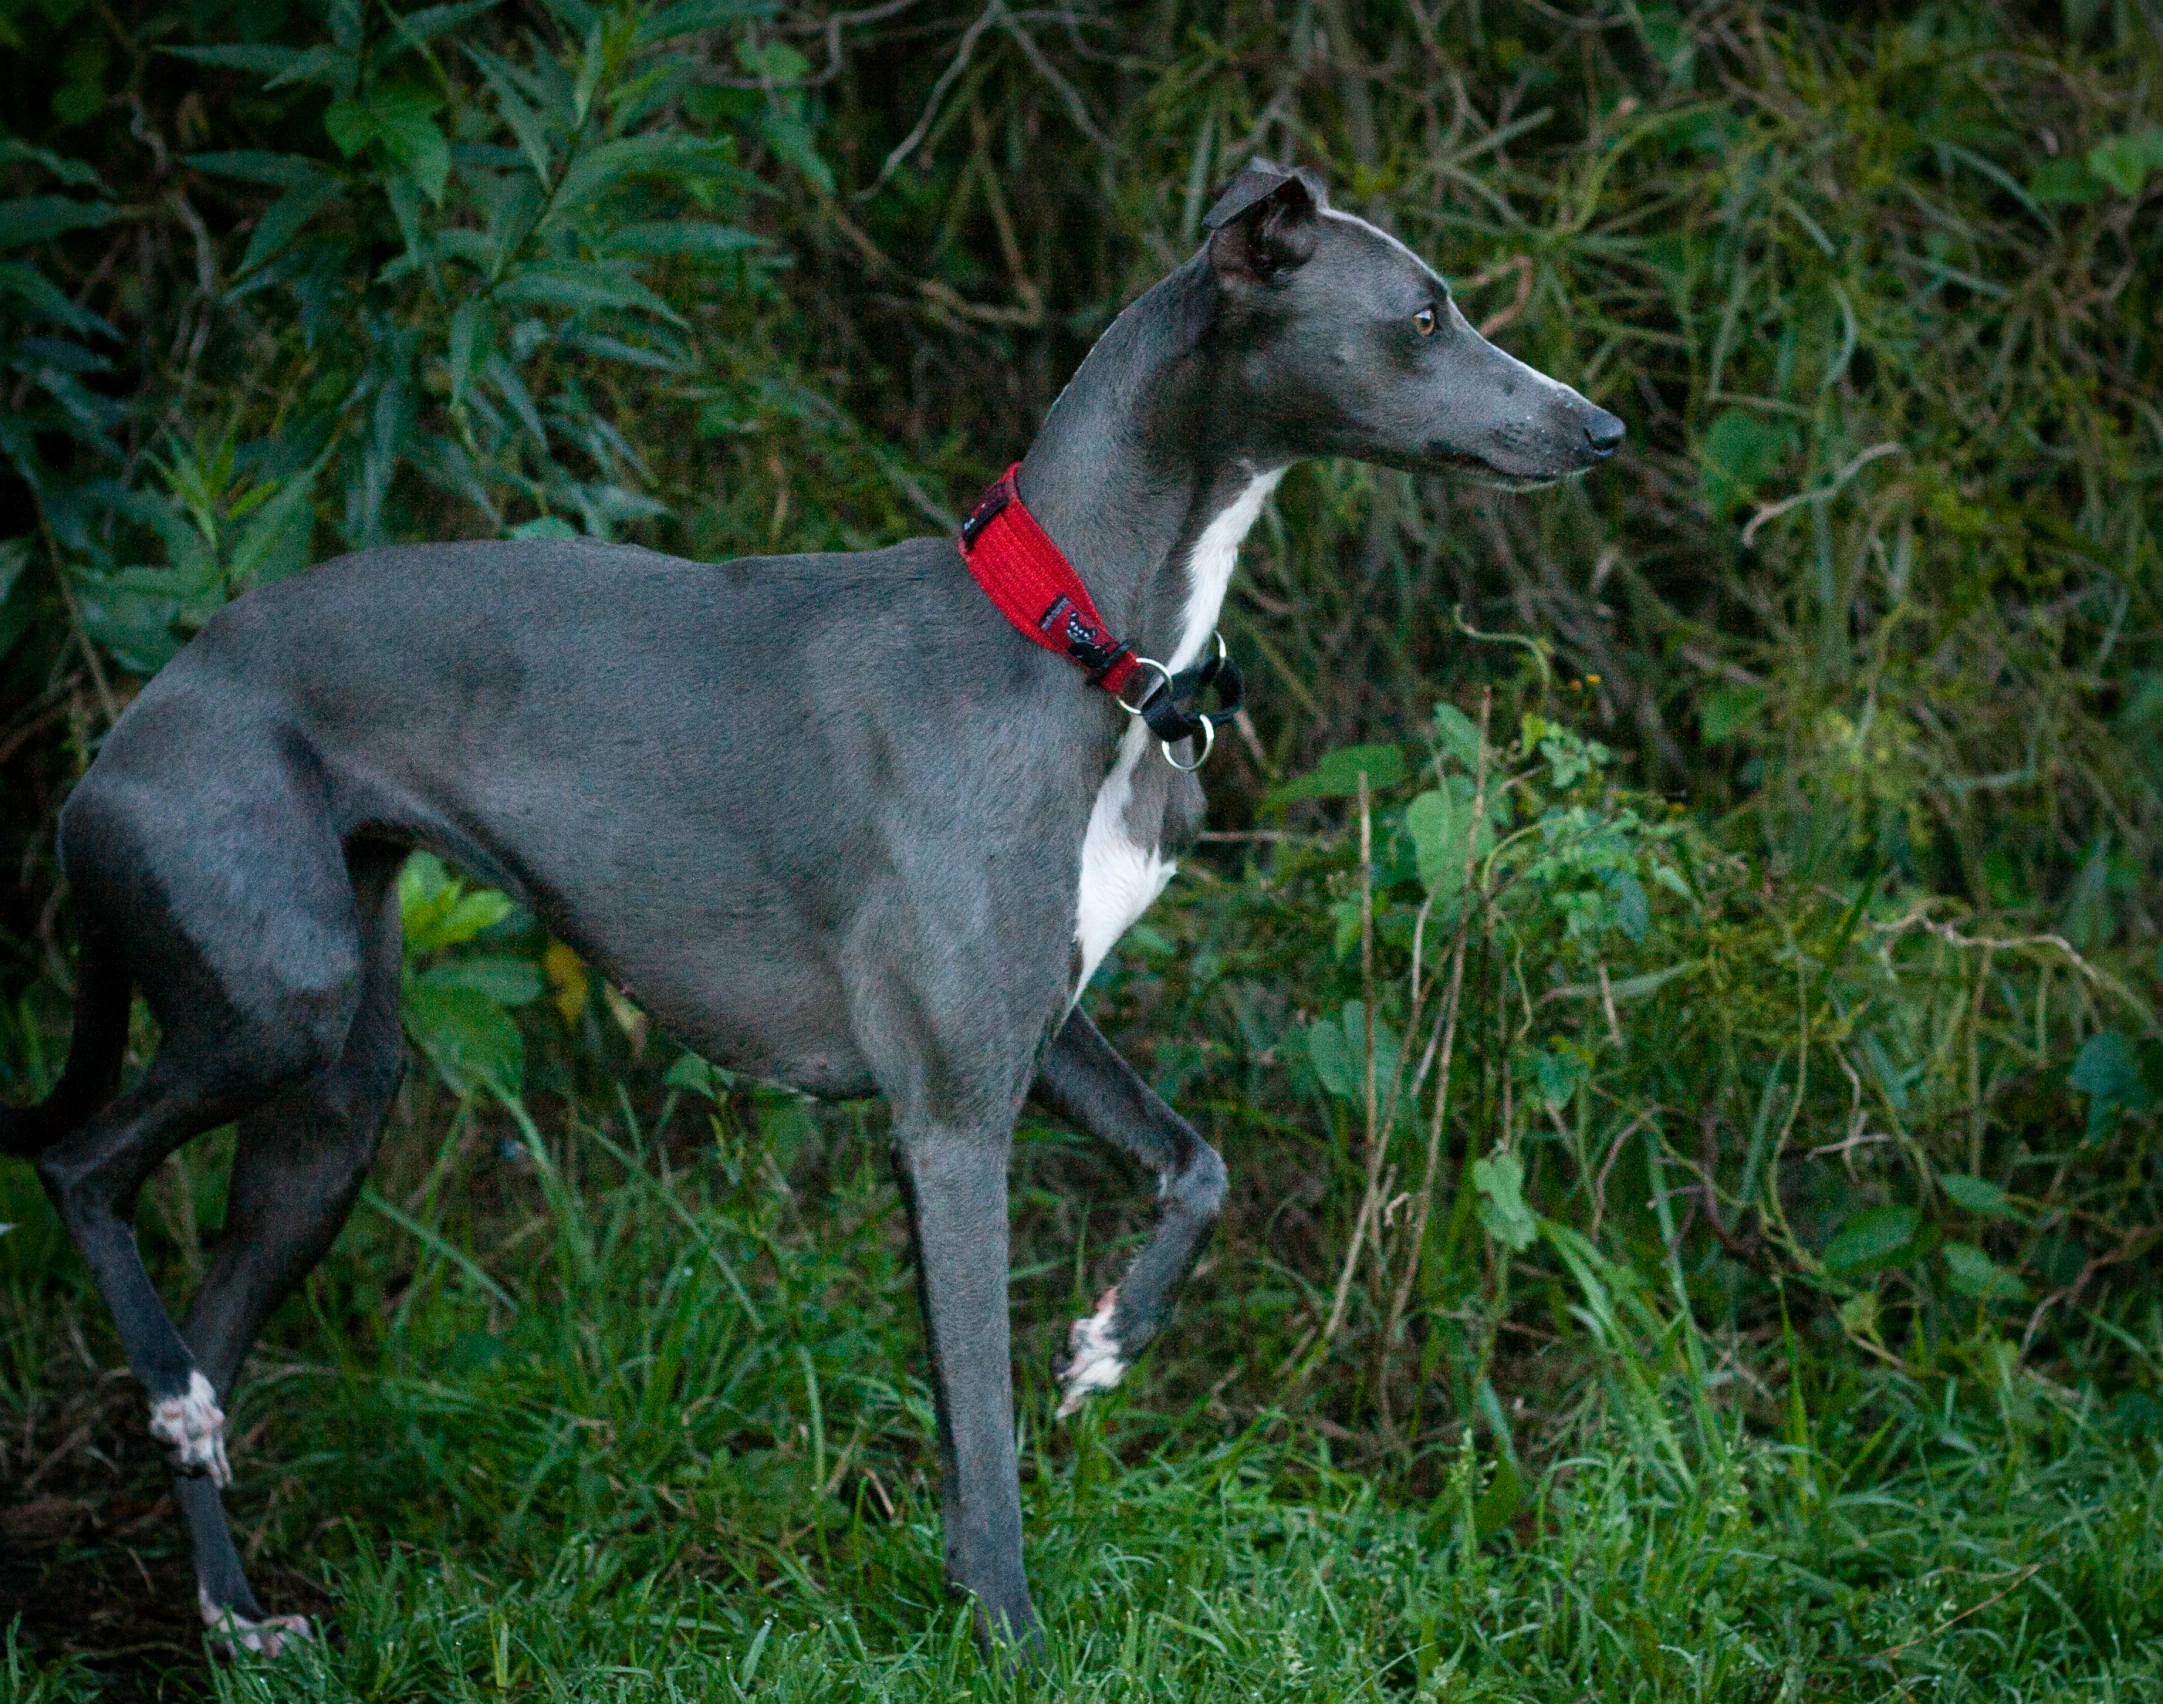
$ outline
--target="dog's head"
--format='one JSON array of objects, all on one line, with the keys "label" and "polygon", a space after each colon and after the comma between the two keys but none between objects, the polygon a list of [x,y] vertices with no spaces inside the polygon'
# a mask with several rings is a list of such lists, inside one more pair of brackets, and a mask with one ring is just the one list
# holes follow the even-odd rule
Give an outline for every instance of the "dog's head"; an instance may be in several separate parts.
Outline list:
[{"label": "dog's head", "polygon": [[1323,182],[1310,171],[1253,160],[1241,171],[1208,215],[1208,259],[1221,291],[1218,324],[1227,358],[1220,372],[1252,450],[1273,461],[1337,454],[1418,472],[1455,471],[1520,490],[1579,474],[1611,455],[1624,438],[1624,423],[1567,386],[1532,369],[1487,341],[1459,312],[1444,281],[1403,244],[1368,222],[1329,208]]}]

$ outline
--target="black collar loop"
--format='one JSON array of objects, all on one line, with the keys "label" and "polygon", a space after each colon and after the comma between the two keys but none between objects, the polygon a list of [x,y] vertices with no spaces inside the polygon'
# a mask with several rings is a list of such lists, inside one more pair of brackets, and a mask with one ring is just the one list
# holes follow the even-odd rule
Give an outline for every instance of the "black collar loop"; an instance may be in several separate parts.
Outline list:
[{"label": "black collar loop", "polygon": [[[1234,719],[1244,701],[1244,681],[1240,670],[1230,659],[1221,634],[1212,633],[1210,652],[1205,661],[1174,674],[1149,658],[1137,658],[1140,669],[1154,673],[1155,682],[1136,704],[1121,699],[1122,707],[1142,719],[1159,741],[1167,761],[1176,769],[1189,771],[1200,768],[1212,751],[1217,726]],[[1173,755],[1173,745],[1198,738],[1200,749],[1192,763],[1182,763]],[[1196,701],[1206,692],[1214,695],[1215,707],[1204,711]]]}]

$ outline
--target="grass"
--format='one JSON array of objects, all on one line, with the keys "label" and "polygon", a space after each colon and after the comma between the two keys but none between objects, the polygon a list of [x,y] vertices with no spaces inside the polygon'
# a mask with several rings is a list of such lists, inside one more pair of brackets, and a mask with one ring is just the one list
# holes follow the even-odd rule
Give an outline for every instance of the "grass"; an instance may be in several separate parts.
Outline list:
[{"label": "grass", "polygon": [[[504,1119],[456,1118],[445,1146],[406,1124],[378,1181],[392,1214],[368,1206],[281,1324],[236,1405],[236,1523],[267,1599],[320,1614],[328,1641],[290,1661],[205,1665],[189,1623],[185,1564],[126,1385],[80,1363],[112,1364],[97,1312],[43,1266],[58,1238],[19,1169],[8,1174],[10,1470],[36,1462],[47,1533],[31,1626],[11,1645],[4,1696],[301,1699],[657,1698],[1504,1699],[2141,1699],[2163,1687],[2163,1472],[2150,1415],[2008,1369],[1994,1397],[1980,1380],[1870,1376],[1870,1401],[1812,1405],[1798,1382],[1783,1436],[1768,1437],[1695,1393],[1750,1373],[1688,1378],[1690,1324],[1654,1316],[1588,1359],[1539,1461],[1516,1464],[1460,1429],[1425,1494],[1310,1414],[1161,1399],[1225,1355],[1205,1305],[1129,1383],[1071,1426],[1053,1426],[1046,1352],[1074,1302],[1077,1255],[1026,1202],[1070,1183],[1067,1139],[1036,1131],[1016,1159],[1025,1230],[1016,1296],[1030,1562],[1048,1632],[1048,1673],[1033,1683],[984,1665],[940,1582],[931,1432],[896,1204],[874,1120],[843,1109],[751,1143],[729,1117],[677,1103],[662,1134],[617,1117],[533,1146]],[[207,1209],[219,1185],[214,1163],[190,1181]],[[2140,1353],[2163,1357],[2154,1315]]]}]

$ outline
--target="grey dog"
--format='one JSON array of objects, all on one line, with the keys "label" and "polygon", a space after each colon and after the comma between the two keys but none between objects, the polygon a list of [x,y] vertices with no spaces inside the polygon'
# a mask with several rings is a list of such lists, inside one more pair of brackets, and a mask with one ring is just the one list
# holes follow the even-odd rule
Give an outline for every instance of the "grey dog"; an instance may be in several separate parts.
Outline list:
[{"label": "grey dog", "polygon": [[[1201,819],[1201,790],[1139,720],[1001,618],[943,537],[878,550],[707,564],[590,542],[452,543],[368,551],[235,600],[126,709],[61,814],[60,852],[80,923],[79,991],[69,1063],[43,1106],[0,1110],[0,1150],[30,1157],[107,1302],[172,1463],[207,1623],[232,1642],[273,1653],[307,1624],[258,1607],[227,1531],[222,1403],[267,1316],[328,1248],[354,1203],[402,1070],[398,867],[419,846],[516,896],[688,1046],[715,1061],[826,1097],[885,1096],[911,1221],[939,1422],[946,1570],[989,1637],[1036,1639],[1023,1562],[1009,1352],[1006,1164],[1024,1097],[1133,1154],[1160,1174],[1160,1224],[1116,1287],[1069,1334],[1064,1407],[1114,1383],[1163,1323],[1222,1202],[1223,1161],[1116,1053],[1076,1004],[1100,958],[1160,892]],[[1089,352],[1021,463],[1017,488],[1116,632],[1174,673],[1209,646],[1240,540],[1288,465],[1329,455],[1528,488],[1586,470],[1621,443],[1622,422],[1482,339],[1436,274],[1392,235],[1330,206],[1314,174],[1251,161],[1210,213],[1202,249],[1126,309]],[[178,1144],[238,1120],[226,1229],[183,1327],[176,1329],[144,1269],[130,1223],[139,1186]],[[160,1042],[141,1080],[119,1088],[133,989],[158,1020]]]}]

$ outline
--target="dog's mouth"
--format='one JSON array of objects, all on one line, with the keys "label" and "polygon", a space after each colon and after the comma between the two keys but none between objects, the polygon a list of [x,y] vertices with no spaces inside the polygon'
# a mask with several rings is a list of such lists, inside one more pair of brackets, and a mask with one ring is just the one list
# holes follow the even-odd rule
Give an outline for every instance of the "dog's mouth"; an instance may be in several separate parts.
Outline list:
[{"label": "dog's mouth", "polygon": [[1557,469],[1528,470],[1522,466],[1506,467],[1479,454],[1437,442],[1429,445],[1421,456],[1406,459],[1403,465],[1410,471],[1447,474],[1462,482],[1510,492],[1533,491],[1583,475],[1599,463],[1590,461]]}]

